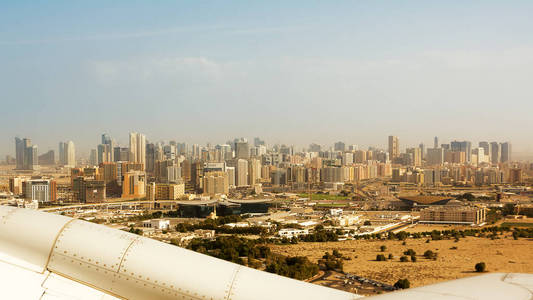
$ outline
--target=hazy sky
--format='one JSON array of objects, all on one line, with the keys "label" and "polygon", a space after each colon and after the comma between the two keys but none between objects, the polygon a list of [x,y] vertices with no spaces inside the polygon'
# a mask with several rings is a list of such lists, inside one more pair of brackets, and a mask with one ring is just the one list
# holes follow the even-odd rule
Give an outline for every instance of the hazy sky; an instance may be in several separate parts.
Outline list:
[{"label": "hazy sky", "polygon": [[129,130],[143,131],[151,141],[174,139],[194,143],[220,143],[234,137],[262,137],[269,143],[304,145],[314,142],[329,144],[339,140],[364,146],[385,146],[389,134],[399,135],[402,148],[407,144],[430,143],[436,134],[444,142],[455,139],[512,141],[514,150],[533,152],[533,1],[271,1],[43,1],[37,4],[26,1],[2,1],[0,8],[0,99],[3,114],[0,120],[0,154],[14,154],[14,136],[30,137],[42,152],[56,148],[59,140],[73,140],[83,154],[98,143],[100,134],[105,131],[125,145]]}]

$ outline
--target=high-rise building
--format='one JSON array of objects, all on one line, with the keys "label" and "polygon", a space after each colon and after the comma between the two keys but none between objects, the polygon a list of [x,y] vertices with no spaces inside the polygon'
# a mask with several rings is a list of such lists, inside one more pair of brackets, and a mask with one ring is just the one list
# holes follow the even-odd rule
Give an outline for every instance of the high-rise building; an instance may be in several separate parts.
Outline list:
[{"label": "high-rise building", "polygon": [[427,152],[426,164],[430,166],[438,165],[442,165],[444,161],[444,149],[442,148],[429,148],[428,147]]},{"label": "high-rise building", "polygon": [[238,159],[236,165],[235,171],[236,182],[236,186],[247,186],[248,184],[248,161],[244,159]]},{"label": "high-rise building", "polygon": [[146,165],[146,138],[144,134],[139,133],[135,132],[131,132],[129,136],[129,142],[130,154],[129,161]]},{"label": "high-rise building", "polygon": [[439,148],[439,143],[438,138],[436,135],[434,138],[434,148]]},{"label": "high-rise building", "polygon": [[264,146],[265,144],[265,142],[258,137],[255,137],[254,140],[254,146],[257,147],[258,147],[262,145]]},{"label": "high-rise building", "polygon": [[451,149],[451,151],[456,152],[464,152],[465,156],[466,162],[471,162],[471,153],[472,155],[471,148],[471,142],[467,141],[453,141],[450,143]]},{"label": "high-rise building", "polygon": [[421,159],[424,160],[425,158],[425,154],[426,150],[425,149],[425,145],[422,143],[420,143],[419,146],[419,148],[421,152]]},{"label": "high-rise building", "polygon": [[22,139],[15,137],[16,149],[16,169],[23,170],[34,170],[38,169],[38,149],[36,145],[31,145],[31,140],[26,138]]},{"label": "high-rise building", "polygon": [[501,157],[500,161],[503,163],[509,162],[511,161],[511,157],[512,149],[511,145],[509,142],[505,142],[500,144],[501,152]]},{"label": "high-rise building", "polygon": [[241,140],[235,142],[235,155],[236,159],[248,159],[250,155],[249,147],[248,143],[245,139],[241,139]]},{"label": "high-rise building", "polygon": [[203,193],[209,195],[224,194],[228,194],[229,190],[229,182],[228,173],[220,171],[215,171],[211,172],[204,173],[203,182]]},{"label": "high-rise building", "polygon": [[490,148],[491,148],[489,143],[485,141],[482,141],[478,143],[478,145],[479,147],[484,149],[483,151],[485,156],[487,156],[489,161],[490,161],[491,157],[491,153]]},{"label": "high-rise building", "polygon": [[388,150],[391,161],[398,157],[400,152],[399,149],[399,141],[398,137],[394,136],[389,136],[388,139]]},{"label": "high-rise building", "polygon": [[412,156],[412,164],[415,166],[421,166],[422,164],[422,157],[421,152],[422,154],[421,148],[410,148],[406,150],[407,154],[411,154]]},{"label": "high-rise building", "polygon": [[40,165],[54,165],[55,163],[55,152],[52,150],[50,150],[44,154],[38,156],[38,160]]},{"label": "high-rise building", "polygon": [[339,141],[334,144],[334,151],[342,151],[342,152],[346,150],[346,147],[344,142]]},{"label": "high-rise building", "polygon": [[98,165],[98,161],[97,150],[95,149],[91,149],[90,152],[89,161],[89,165],[94,166]]},{"label": "high-rise building", "polygon": [[497,142],[491,142],[489,151],[491,154],[490,161],[492,164],[496,164],[500,162],[501,155],[501,151],[500,144]]},{"label": "high-rise building", "polygon": [[71,141],[67,141],[69,142],[60,142],[59,145],[59,164],[64,166],[71,167],[75,167],[76,163],[75,158],[75,147],[73,142]]}]

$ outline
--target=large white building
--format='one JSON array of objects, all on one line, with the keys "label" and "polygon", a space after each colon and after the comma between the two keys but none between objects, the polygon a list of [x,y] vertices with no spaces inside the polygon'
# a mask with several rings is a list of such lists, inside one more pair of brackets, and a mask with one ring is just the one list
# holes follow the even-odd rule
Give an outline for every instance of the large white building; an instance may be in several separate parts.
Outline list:
[{"label": "large white building", "polygon": [[244,159],[239,159],[237,160],[236,169],[236,186],[247,186],[248,184],[248,161]]},{"label": "large white building", "polygon": [[71,141],[67,141],[69,142],[60,142],[59,145],[59,164],[64,166],[71,167],[75,167],[76,163],[75,158],[75,147],[73,142]]},{"label": "large white building", "polygon": [[129,142],[130,156],[129,158],[131,162],[140,163],[144,164],[145,166],[146,160],[146,138],[144,134],[139,133],[135,132],[131,132],[129,136]]}]

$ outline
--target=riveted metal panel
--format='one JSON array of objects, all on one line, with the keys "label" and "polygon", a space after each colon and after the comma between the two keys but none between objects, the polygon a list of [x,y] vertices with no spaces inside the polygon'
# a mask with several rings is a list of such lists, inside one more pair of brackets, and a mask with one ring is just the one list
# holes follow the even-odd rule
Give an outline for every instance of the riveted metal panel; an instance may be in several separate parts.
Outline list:
[{"label": "riveted metal panel", "polygon": [[120,294],[131,299],[208,299],[219,300],[226,299],[231,287],[231,283],[236,272],[241,266],[196,253],[192,251],[146,238],[141,238],[132,244],[125,256],[119,273],[122,277],[118,281],[120,288]]},{"label": "riveted metal panel", "polygon": [[83,221],[75,220],[67,225],[59,235],[55,244],[48,266],[49,270],[70,278],[98,287],[111,293],[115,293],[115,283],[119,276],[118,272],[121,261],[128,248],[139,236],[125,232]]},{"label": "riveted metal panel", "polygon": [[[0,252],[6,255],[14,257],[27,263],[26,267],[38,272],[42,272],[46,269],[46,264],[49,258],[51,249],[58,234],[66,223],[72,219],[62,216],[42,213],[34,210],[14,208],[15,207],[0,206]],[[17,262],[9,261],[8,262],[17,264]]]}]

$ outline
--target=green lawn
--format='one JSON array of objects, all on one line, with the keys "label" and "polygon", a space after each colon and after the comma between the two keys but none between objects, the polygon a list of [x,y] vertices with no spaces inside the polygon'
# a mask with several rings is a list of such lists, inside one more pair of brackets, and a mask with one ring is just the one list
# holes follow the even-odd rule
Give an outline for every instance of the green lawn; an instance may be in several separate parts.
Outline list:
[{"label": "green lawn", "polygon": [[511,227],[533,227],[533,223],[528,223],[510,222],[505,222],[500,226]]},{"label": "green lawn", "polygon": [[[349,200],[349,198],[347,197],[337,195],[319,194],[311,194],[311,200]],[[309,196],[309,194],[299,194],[299,197],[304,198],[308,198]]]}]

